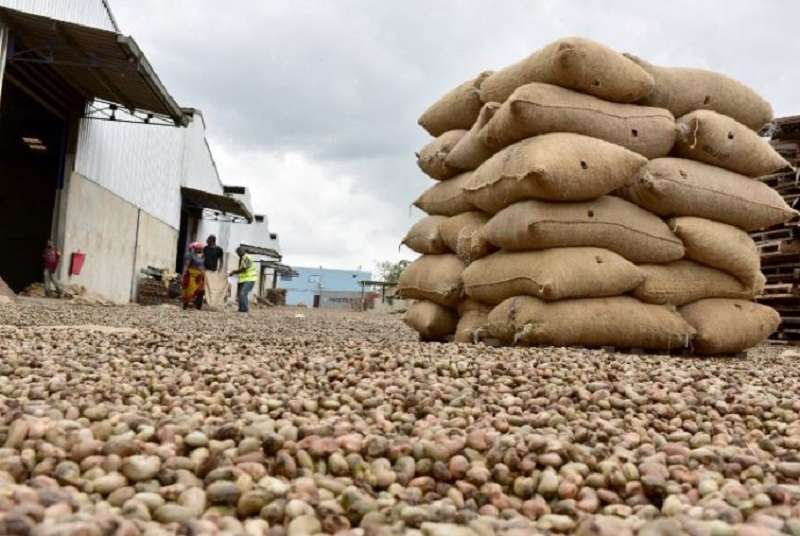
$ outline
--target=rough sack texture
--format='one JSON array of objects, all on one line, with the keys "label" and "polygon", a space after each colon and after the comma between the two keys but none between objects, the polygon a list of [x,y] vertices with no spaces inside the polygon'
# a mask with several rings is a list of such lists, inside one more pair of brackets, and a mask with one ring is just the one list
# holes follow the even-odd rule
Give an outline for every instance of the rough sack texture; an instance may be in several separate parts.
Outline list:
[{"label": "rough sack texture", "polygon": [[482,339],[485,339],[488,334],[487,324],[488,322],[488,315],[491,310],[491,307],[473,300],[465,299],[458,307],[459,319],[454,338],[455,342],[468,343],[474,343]]},{"label": "rough sack texture", "polygon": [[570,132],[598,138],[625,147],[650,159],[668,155],[675,141],[676,129],[673,115],[666,109],[607,102],[592,96],[549,84],[534,83],[520,87],[497,111],[480,133],[482,141],[489,147],[499,149],[525,138],[551,132]]},{"label": "rough sack texture", "polygon": [[463,138],[468,131],[463,130],[451,130],[441,135],[421,149],[417,155],[418,159],[417,162],[420,169],[430,177],[436,180],[446,180],[458,175],[461,171],[446,164],[446,159],[449,153],[459,140]]},{"label": "rough sack texture", "polygon": [[751,299],[761,290],[744,284],[733,276],[725,272],[688,260],[680,260],[672,263],[661,265],[650,264],[638,266],[644,277],[644,282],[634,290],[633,295],[645,303],[682,305],[706,298],[732,298]]},{"label": "rough sack texture", "polygon": [[587,247],[577,248],[556,248],[538,251],[522,252],[498,252],[474,262],[463,271],[464,289],[468,296],[483,303],[496,304],[512,296],[527,295],[549,300],[579,297],[593,297],[612,296],[626,293],[643,283],[643,276],[636,266],[615,253],[604,249]]},{"label": "rough sack texture", "polygon": [[485,145],[480,137],[480,132],[499,108],[500,104],[495,102],[491,102],[484,105],[477,119],[470,129],[456,144],[449,152],[446,159],[447,166],[458,169],[467,170],[472,170],[476,168],[489,158],[495,151]]},{"label": "rough sack texture", "polygon": [[481,97],[484,102],[503,102],[520,86],[533,82],[542,82],[554,84],[597,96],[606,100],[620,102],[635,102],[652,92],[654,84],[653,77],[635,63],[617,52],[599,43],[583,38],[571,37],[558,40],[518,62],[499,70],[484,80],[481,86]]},{"label": "rough sack texture", "polygon": [[678,134],[673,152],[678,156],[704,162],[752,177],[756,177],[791,169],[791,165],[773,148],[767,140],[734,119],[709,110],[699,110],[681,117],[677,120]]},{"label": "rough sack texture", "polygon": [[590,246],[606,248],[635,263],[663,263],[678,260],[684,256],[684,246],[663,220],[635,205],[618,197],[603,196],[595,200],[576,203],[554,203],[535,200],[523,201],[513,204],[496,214],[483,229],[483,236],[497,247],[511,251],[520,251],[569,246]]},{"label": "rough sack texture", "polygon": [[452,179],[438,183],[428,189],[414,202],[414,206],[431,215],[453,216],[477,208],[468,200],[463,188],[471,177],[472,172],[466,172]]},{"label": "rough sack texture", "polygon": [[458,322],[458,318],[454,311],[433,302],[423,300],[414,302],[404,316],[404,322],[409,326],[420,334],[423,338],[433,338],[442,337],[455,333]]},{"label": "rough sack texture", "polygon": [[663,217],[682,216],[695,216],[730,224],[750,232],[789,221],[798,214],[788,206],[779,193],[765,184],[733,172],[691,160],[669,157],[652,160],[641,170],[638,177],[618,193],[624,197],[642,207]]},{"label": "rough sack texture", "polygon": [[470,211],[449,218],[441,224],[440,229],[443,241],[449,249],[467,263],[487,255],[496,249],[483,237],[482,230],[489,218],[485,213],[478,211]]},{"label": "rough sack texture", "polygon": [[443,254],[449,251],[440,233],[440,225],[449,219],[445,216],[426,216],[413,225],[401,242],[404,245],[417,252],[424,254]]},{"label": "rough sack texture", "polygon": [[444,255],[425,255],[408,265],[399,278],[397,292],[401,297],[422,300],[428,300],[449,307],[457,306],[462,297],[462,289],[461,276],[465,265],[456,255],[446,254]]},{"label": "rough sack texture", "polygon": [[489,330],[493,336],[505,342],[527,345],[578,346],[614,346],[622,348],[638,348],[664,350],[687,347],[694,330],[677,312],[665,306],[646,304],[627,296],[586,299],[575,299],[553,302],[547,302],[529,296],[520,296],[508,299],[493,309],[488,318]]},{"label": "rough sack texture", "polygon": [[696,329],[697,333],[692,342],[693,351],[702,354],[713,354],[737,352],[750,348],[766,340],[777,328],[781,320],[780,315],[772,308],[751,301],[724,299],[704,299],[682,307],[679,311],[686,321]]},{"label": "rough sack texture", "polygon": [[464,187],[469,199],[476,207],[493,214],[519,200],[534,198],[555,201],[584,201],[607,194],[627,184],[647,162],[645,158],[622,147],[591,137],[567,133],[551,133],[524,140],[508,147],[493,156],[477,169]]},{"label": "rough sack texture", "polygon": [[459,129],[468,129],[472,126],[480,111],[483,104],[481,100],[479,91],[482,83],[492,71],[484,71],[475,78],[461,84],[447,93],[429,107],[418,120],[418,124],[420,125],[433,136],[438,136],[450,130]]},{"label": "rough sack texture", "polygon": [[760,255],[756,245],[752,238],[742,230],[730,225],[701,218],[691,217],[680,217],[669,220],[669,226],[682,241],[686,250],[686,257],[701,263],[732,274],[749,287],[754,287],[763,277],[760,268]]},{"label": "rough sack texture", "polygon": [[631,54],[624,55],[635,62],[652,75],[655,81],[655,87],[652,93],[641,100],[640,104],[665,108],[678,117],[699,109],[709,109],[733,118],[750,128],[757,131],[773,119],[773,111],[771,105],[757,93],[747,86],[722,74],[702,69],[689,68],[661,67],[653,65]]}]

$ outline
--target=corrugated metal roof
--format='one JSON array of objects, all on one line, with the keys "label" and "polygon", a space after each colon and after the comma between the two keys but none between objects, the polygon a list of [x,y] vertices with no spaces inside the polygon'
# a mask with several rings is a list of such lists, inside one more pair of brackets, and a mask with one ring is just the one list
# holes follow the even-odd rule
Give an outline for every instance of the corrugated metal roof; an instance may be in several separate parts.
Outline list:
[{"label": "corrugated metal roof", "polygon": [[182,187],[181,192],[183,199],[199,208],[206,208],[227,214],[239,215],[245,218],[249,222],[253,222],[253,216],[246,206],[240,200],[227,196],[214,194],[200,190],[190,188]]},{"label": "corrugated metal roof", "polygon": [[88,99],[101,99],[116,103],[127,109],[154,113],[171,118],[176,124],[184,125],[188,122],[184,113],[167,91],[134,40],[114,32],[51,19],[47,17],[25,13],[0,6],[0,22],[9,27],[11,35],[9,62],[26,62],[43,63],[49,65]]}]

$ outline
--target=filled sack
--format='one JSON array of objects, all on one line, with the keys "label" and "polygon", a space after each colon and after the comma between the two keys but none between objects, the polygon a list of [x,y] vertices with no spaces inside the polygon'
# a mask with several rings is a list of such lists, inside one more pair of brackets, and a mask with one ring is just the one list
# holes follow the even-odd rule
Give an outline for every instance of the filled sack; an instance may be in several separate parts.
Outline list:
[{"label": "filled sack", "polygon": [[654,85],[653,77],[634,62],[615,51],[601,44],[585,38],[571,37],[553,42],[520,61],[497,71],[485,79],[481,86],[481,97],[484,102],[503,102],[520,86],[533,82],[544,82],[569,88],[611,101],[622,102],[635,102],[651,93]]},{"label": "filled sack", "polygon": [[678,134],[673,152],[676,156],[700,161],[751,177],[757,177],[791,169],[791,165],[772,147],[768,141],[744,125],[731,118],[709,110],[699,110],[683,116],[677,120]]},{"label": "filled sack", "polygon": [[465,265],[457,256],[450,254],[442,255],[424,255],[407,266],[400,276],[398,281],[397,292],[400,297],[421,300],[427,300],[448,307],[456,307],[461,300],[463,288],[461,278]]},{"label": "filled sack", "polygon": [[633,296],[646,303],[665,304],[679,306],[706,298],[728,298],[751,299],[763,289],[763,280],[755,284],[759,287],[746,285],[730,274],[686,259],[667,264],[657,264],[642,265],[638,267],[644,277],[644,281],[633,291]]},{"label": "filled sack", "polygon": [[481,73],[476,77],[465,82],[448,92],[429,107],[418,120],[418,124],[436,138],[449,130],[464,129],[469,129],[474,123],[483,104],[480,97],[480,89],[481,85],[491,71]]},{"label": "filled sack", "polygon": [[430,177],[436,180],[447,180],[461,173],[461,170],[451,167],[446,163],[446,159],[449,153],[459,140],[463,138],[467,131],[463,130],[451,130],[441,135],[421,149],[417,154],[417,162],[420,169]]},{"label": "filled sack", "polygon": [[476,208],[468,199],[463,189],[466,184],[471,178],[472,172],[465,172],[449,180],[440,182],[429,188],[424,192],[420,196],[413,204],[418,208],[430,215],[454,216],[460,213],[470,211]]},{"label": "filled sack", "polygon": [[423,218],[413,225],[400,243],[419,253],[424,254],[443,254],[449,251],[440,233],[440,225],[449,219],[445,216],[428,216]]},{"label": "filled sack", "polygon": [[485,146],[497,150],[523,139],[553,132],[569,132],[597,138],[619,145],[650,159],[666,156],[672,148],[675,140],[676,128],[673,115],[667,109],[608,102],[595,97],[553,85],[538,83],[532,83],[518,88],[502,105],[479,134]]},{"label": "filled sack", "polygon": [[449,249],[467,263],[483,257],[494,251],[494,247],[483,237],[482,230],[489,218],[485,213],[478,211],[470,211],[452,217],[441,223],[440,230],[443,241]]},{"label": "filled sack", "polygon": [[780,315],[772,308],[750,301],[726,299],[704,299],[679,308],[679,312],[684,318],[697,332],[692,343],[693,351],[700,354],[736,353],[755,346],[765,341],[778,327],[781,321]]},{"label": "filled sack", "polygon": [[733,118],[756,132],[773,120],[773,111],[771,105],[763,97],[747,86],[722,74],[702,69],[673,67],[662,67],[651,64],[631,54],[624,54],[654,77],[655,82],[654,90],[640,101],[642,105],[659,107],[668,109],[676,118],[696,110],[708,109]]},{"label": "filled sack", "polygon": [[527,296],[518,296],[507,299],[492,310],[488,318],[488,329],[493,336],[507,343],[526,345],[573,346],[633,348],[657,350],[667,350],[687,347],[695,331],[674,309],[665,306],[646,304],[628,296],[620,296],[605,298],[577,299],[549,302]]},{"label": "filled sack", "polygon": [[647,162],[645,158],[620,146],[583,135],[567,133],[551,133],[527,139],[512,145],[495,154],[474,171],[464,188],[470,202],[485,212],[495,213],[515,202],[531,198],[555,201],[582,201],[596,198],[609,193],[627,184]]},{"label": "filled sack", "polygon": [[466,298],[458,307],[459,318],[455,333],[454,341],[458,343],[475,343],[486,338],[488,335],[487,325],[488,321],[488,315],[491,310],[490,306]]},{"label": "filled sack", "polygon": [[748,231],[755,231],[795,219],[797,213],[788,206],[780,194],[765,184],[736,173],[703,163],[685,159],[668,157],[652,160],[643,167],[636,178],[618,192],[621,196],[654,213],[667,218],[675,216],[694,216],[727,223]]},{"label": "filled sack", "polygon": [[457,169],[466,170],[472,170],[476,168],[488,159],[495,151],[485,145],[480,138],[480,132],[501,105],[495,102],[489,102],[483,106],[477,119],[470,129],[456,144],[449,152],[446,159],[447,166]]},{"label": "filled sack", "polygon": [[748,286],[756,288],[762,279],[760,254],[754,241],[747,233],[736,227],[723,223],[695,217],[676,217],[668,221],[669,226],[684,244],[687,258],[731,274]]},{"label": "filled sack", "polygon": [[444,337],[453,334],[456,330],[458,322],[458,318],[454,311],[433,302],[423,300],[414,302],[409,308],[405,315],[403,320],[407,325],[419,333],[421,337],[428,339]]},{"label": "filled sack", "polygon": [[619,197],[603,196],[591,201],[568,203],[557,203],[535,200],[520,201],[505,208],[492,217],[483,229],[484,238],[499,248],[510,251],[520,251],[572,246],[590,246],[608,249],[635,263],[663,263],[678,260],[684,256],[684,245],[661,218]]},{"label": "filled sack", "polygon": [[474,300],[489,304],[497,304],[512,296],[529,295],[548,300],[555,300],[578,297],[599,297],[623,294],[639,286],[643,280],[643,276],[635,265],[615,253],[601,248],[583,247],[571,247],[524,252],[496,252],[472,263],[464,271],[462,277],[465,293]]}]

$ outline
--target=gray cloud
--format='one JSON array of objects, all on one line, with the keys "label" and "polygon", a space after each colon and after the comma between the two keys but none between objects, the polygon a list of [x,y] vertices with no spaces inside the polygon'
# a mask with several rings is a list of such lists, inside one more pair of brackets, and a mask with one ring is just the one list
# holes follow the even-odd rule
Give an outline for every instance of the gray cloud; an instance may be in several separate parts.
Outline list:
[{"label": "gray cloud", "polygon": [[[800,7],[796,1],[709,0],[635,3],[625,0],[542,1],[506,0],[502,2],[438,1],[375,2],[363,0],[269,2],[197,0],[113,0],[112,5],[123,31],[134,36],[148,55],[160,76],[181,104],[203,109],[213,149],[225,155],[219,159],[224,182],[250,184],[258,193],[256,207],[269,213],[290,261],[292,257],[315,264],[366,265],[382,258],[398,258],[396,243],[420,213],[409,216],[408,205],[431,183],[418,171],[412,153],[429,140],[415,122],[419,114],[442,93],[480,71],[509,64],[552,40],[568,35],[583,35],[658,63],[712,68],[741,80],[770,98],[778,115],[794,114],[793,99],[800,75],[791,68],[800,46],[790,39]],[[279,164],[286,154],[301,155],[314,173],[293,175],[299,168]],[[319,184],[342,179],[349,190],[332,198]],[[312,226],[300,222],[297,215],[307,213],[320,215]],[[293,189],[275,183],[277,175],[300,186]],[[348,200],[357,211],[340,207]],[[338,249],[321,240],[340,242]],[[279,193],[301,197],[275,197]]]}]

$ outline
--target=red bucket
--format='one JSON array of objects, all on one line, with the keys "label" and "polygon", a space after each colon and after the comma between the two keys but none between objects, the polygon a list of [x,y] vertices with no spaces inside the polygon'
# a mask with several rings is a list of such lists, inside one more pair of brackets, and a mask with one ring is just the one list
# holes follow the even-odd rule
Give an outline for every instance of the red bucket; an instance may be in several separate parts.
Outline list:
[{"label": "red bucket", "polygon": [[70,270],[69,271],[70,275],[80,275],[86,256],[83,252],[78,251],[72,253],[71,256]]}]

